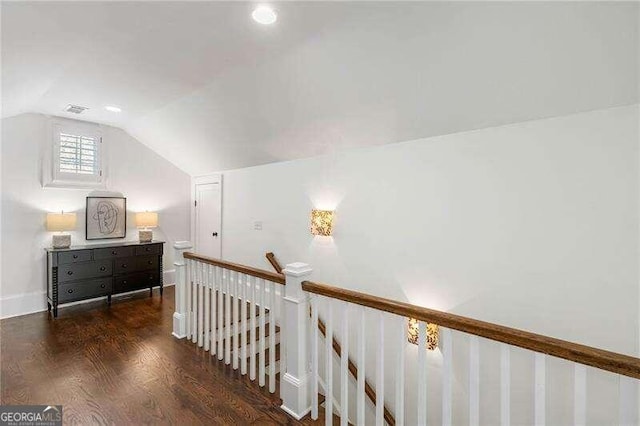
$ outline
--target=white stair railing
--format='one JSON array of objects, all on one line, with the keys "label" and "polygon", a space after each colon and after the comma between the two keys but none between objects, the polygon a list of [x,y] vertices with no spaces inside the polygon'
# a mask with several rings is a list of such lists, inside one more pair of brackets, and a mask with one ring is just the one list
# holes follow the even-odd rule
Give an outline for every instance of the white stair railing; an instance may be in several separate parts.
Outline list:
[{"label": "white stair railing", "polygon": [[[185,338],[233,368],[240,371],[241,375],[248,374],[251,381],[257,380],[259,387],[268,386],[269,392],[276,393],[277,347],[286,347],[286,336],[278,335],[278,324],[283,322],[282,316],[285,293],[285,276],[278,274],[199,255],[189,252],[192,247],[188,241],[175,243],[176,293],[173,334],[177,338]],[[284,365],[282,358],[279,365]]]},{"label": "white stair railing", "polygon": [[[489,423],[507,426],[513,423],[516,414],[520,420],[523,414],[511,409],[520,405],[512,403],[514,377],[524,373],[513,369],[514,348],[528,349],[528,353],[519,351],[518,356],[528,356],[533,369],[529,392],[531,396],[531,418],[523,424],[544,425],[548,423],[547,414],[550,406],[573,407],[573,425],[583,425],[595,422],[590,416],[588,398],[589,370],[604,372],[618,378],[618,393],[604,392],[598,389],[590,390],[618,405],[618,412],[609,413],[607,424],[638,425],[640,359],[485,322],[348,290],[305,281],[301,287],[310,293],[311,369],[315,378],[311,384],[312,393],[317,393],[320,372],[319,353],[324,357],[325,406],[325,425],[333,425],[333,416],[338,416],[342,425],[349,419],[347,389],[348,373],[344,367],[350,333],[357,332],[358,380],[354,385],[356,390],[355,421],[357,425],[390,423],[383,415],[385,397],[394,396],[395,403],[394,424],[409,424],[408,417],[414,419],[410,423],[421,425],[434,424],[434,419],[444,426],[465,422],[472,426]],[[572,361],[573,371],[573,392],[551,401],[546,393],[548,379],[552,384],[555,377],[546,375],[546,362],[549,357]],[[370,418],[366,418],[363,387],[365,359],[365,310],[373,332],[366,335],[374,338],[372,355],[375,359],[375,384],[377,399]],[[499,341],[499,351],[494,361],[499,367],[497,380],[498,392],[480,392],[482,341]],[[439,324],[439,347],[442,357],[438,378],[427,374],[428,324]],[[418,318],[418,355],[415,370],[408,371],[405,361],[407,318]],[[467,390],[458,389],[460,395],[465,392],[469,398],[455,398],[454,383],[456,360],[467,356]],[[340,321],[342,350],[340,367],[333,365],[331,339],[336,331],[336,319]],[[326,338],[324,348],[319,347],[316,323],[320,311],[326,320]],[[341,410],[333,410],[333,377],[339,371]],[[432,388],[441,388],[440,413],[429,412],[434,406],[427,401]],[[319,419],[319,399],[314,395],[311,400],[311,417]],[[488,404],[498,408],[497,415],[493,420],[480,410]],[[386,383],[384,370],[387,364],[394,365],[393,383]],[[408,389],[405,379],[409,374],[417,377],[417,389]],[[357,314],[358,326],[349,327],[349,312]],[[395,355],[385,365],[385,356],[394,351]],[[408,404],[407,394],[414,394],[413,403]]]},{"label": "white stair railing", "polygon": [[[283,358],[280,362],[282,408],[298,420],[310,413],[313,419],[319,419],[319,391],[324,392],[324,412],[326,425],[332,425],[335,414],[343,426],[351,420],[357,425],[374,424],[433,424],[436,417],[442,425],[460,424],[460,412],[465,413],[465,423],[476,426],[487,422],[485,408],[489,399],[497,408],[492,424],[510,425],[520,413],[512,410],[513,380],[519,372],[511,370],[518,358],[511,359],[515,347],[529,350],[532,369],[530,388],[532,417],[527,424],[544,425],[549,423],[550,406],[560,403],[555,396],[552,400],[547,393],[555,378],[548,370],[549,359],[560,358],[573,362],[573,394],[563,396],[563,405],[572,407],[572,424],[579,425],[593,422],[588,409],[589,371],[598,369],[618,376],[618,391],[603,396],[614,399],[618,409],[610,423],[628,426],[639,424],[639,399],[640,359],[392,300],[307,281],[312,269],[304,263],[290,264],[279,274],[196,255],[188,252],[192,248],[188,242],[179,242],[175,244],[176,294],[173,335],[178,338],[185,338],[263,386],[268,386],[270,392],[276,392],[276,321],[279,326]],[[437,376],[428,365],[428,324],[439,324],[441,363]],[[481,392],[481,378],[486,376],[482,366],[492,356],[499,368],[497,375],[498,392]],[[417,358],[412,365],[405,363],[408,318],[417,318]],[[374,357],[375,406],[371,407],[365,398],[366,356]],[[349,336],[356,332],[357,379],[351,381],[348,370]],[[319,345],[318,321],[320,311],[327,322],[324,345]],[[434,412],[430,396],[438,388],[442,390],[439,413]],[[337,334],[342,342],[338,363],[334,363],[333,337]],[[459,367],[461,358],[468,367],[466,381],[461,381],[455,370]],[[489,341],[499,342],[499,353],[487,355],[484,348]],[[417,377],[416,388],[411,390],[406,379],[410,375]],[[393,417],[385,409],[385,399],[395,405]],[[348,400],[350,385],[355,389],[355,404]],[[339,374],[339,384],[334,385],[334,373]],[[385,376],[385,371],[391,364],[393,373]],[[367,347],[376,350],[367,354]],[[320,365],[321,354],[325,365]]]}]

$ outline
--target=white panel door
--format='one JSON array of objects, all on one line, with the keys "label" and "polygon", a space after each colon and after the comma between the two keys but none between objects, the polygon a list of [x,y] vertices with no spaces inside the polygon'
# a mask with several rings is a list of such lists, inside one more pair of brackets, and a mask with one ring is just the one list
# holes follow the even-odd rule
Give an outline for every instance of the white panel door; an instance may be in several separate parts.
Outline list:
[{"label": "white panel door", "polygon": [[217,258],[221,258],[221,187],[220,183],[204,183],[195,185],[195,245],[196,253],[211,257]]}]

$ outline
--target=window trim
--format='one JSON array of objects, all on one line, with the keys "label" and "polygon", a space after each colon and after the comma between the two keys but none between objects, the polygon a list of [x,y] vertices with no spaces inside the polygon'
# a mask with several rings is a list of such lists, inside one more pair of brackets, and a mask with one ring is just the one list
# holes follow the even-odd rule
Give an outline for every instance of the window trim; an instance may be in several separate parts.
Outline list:
[{"label": "window trim", "polygon": [[[106,146],[104,143],[102,135],[102,129],[100,125],[93,123],[57,118],[51,118],[49,123],[48,136],[43,152],[42,166],[43,186],[51,188],[105,189],[107,180],[106,157]],[[59,172],[59,155],[60,133],[67,133],[77,135],[84,135],[92,137],[99,141],[96,153],[98,161],[99,174],[79,174]]]}]

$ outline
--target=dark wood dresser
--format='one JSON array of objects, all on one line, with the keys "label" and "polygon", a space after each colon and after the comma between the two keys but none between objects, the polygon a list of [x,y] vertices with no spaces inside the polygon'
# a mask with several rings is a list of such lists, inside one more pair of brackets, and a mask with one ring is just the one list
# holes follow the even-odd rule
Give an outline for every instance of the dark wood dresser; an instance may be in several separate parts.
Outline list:
[{"label": "dark wood dresser", "polygon": [[163,289],[163,242],[154,241],[149,243],[131,242],[75,246],[65,249],[47,248],[47,294],[49,311],[53,310],[54,318],[58,313],[58,305],[88,299],[106,296],[110,305],[112,294],[122,293],[159,286],[161,296]]}]

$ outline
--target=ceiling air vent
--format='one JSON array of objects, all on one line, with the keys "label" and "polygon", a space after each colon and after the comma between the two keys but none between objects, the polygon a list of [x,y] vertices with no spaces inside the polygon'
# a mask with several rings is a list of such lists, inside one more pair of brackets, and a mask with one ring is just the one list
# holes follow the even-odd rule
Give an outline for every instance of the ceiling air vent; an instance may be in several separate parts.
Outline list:
[{"label": "ceiling air vent", "polygon": [[90,108],[70,104],[66,106],[65,111],[70,113],[79,114],[83,113],[86,110]]}]

